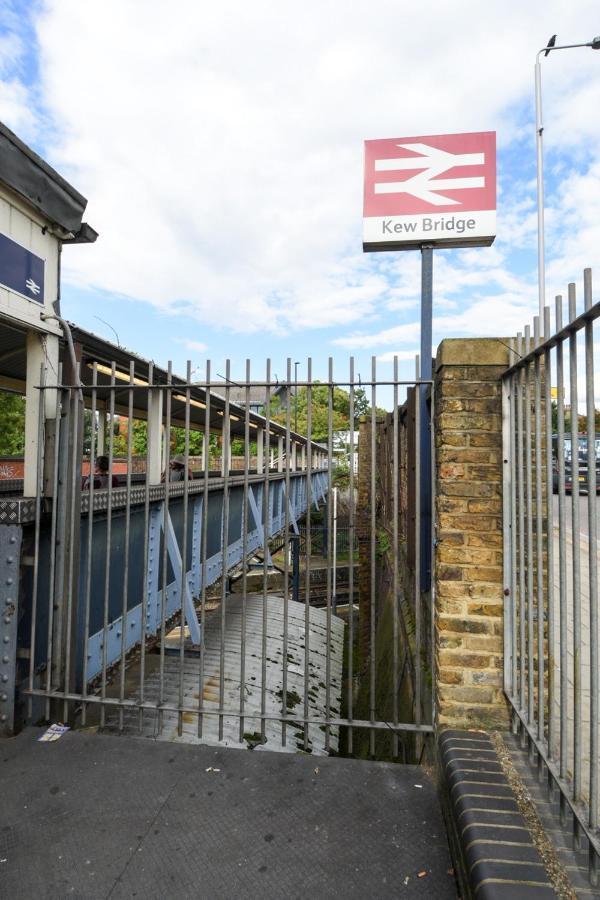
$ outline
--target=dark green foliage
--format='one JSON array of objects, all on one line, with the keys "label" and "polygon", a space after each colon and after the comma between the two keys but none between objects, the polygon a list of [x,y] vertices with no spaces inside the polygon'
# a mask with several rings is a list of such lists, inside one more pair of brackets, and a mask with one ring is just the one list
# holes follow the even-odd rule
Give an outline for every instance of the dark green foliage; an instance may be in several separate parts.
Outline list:
[{"label": "dark green foliage", "polygon": [[16,394],[0,391],[0,454],[6,456],[23,456],[25,443],[24,437],[25,427],[25,398]]},{"label": "dark green foliage", "polygon": [[[311,388],[300,387],[296,396],[291,397],[290,420],[293,429],[297,418],[297,432],[307,435],[308,421],[309,393],[310,391],[311,427],[311,436],[313,440],[321,442],[326,441],[328,437],[329,409],[330,401],[331,405],[332,432],[351,430],[350,417],[350,394],[341,388],[328,386],[315,382]],[[370,407],[364,389],[356,388],[354,392],[354,420],[352,430],[356,427],[359,417],[367,413]],[[286,408],[276,408],[274,403],[271,410],[271,418],[284,425],[286,424],[287,412]]]},{"label": "dark green foliage", "polygon": [[336,462],[336,465],[332,475],[332,482],[333,486],[339,488],[340,490],[344,490],[348,489],[350,481],[350,468],[347,459],[341,459]]}]

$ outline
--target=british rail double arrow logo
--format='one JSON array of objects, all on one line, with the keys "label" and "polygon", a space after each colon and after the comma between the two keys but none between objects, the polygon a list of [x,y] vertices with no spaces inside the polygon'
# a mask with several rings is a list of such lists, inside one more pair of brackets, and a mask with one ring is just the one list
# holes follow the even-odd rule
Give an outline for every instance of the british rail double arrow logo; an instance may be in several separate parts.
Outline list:
[{"label": "british rail double arrow logo", "polygon": [[453,177],[435,180],[445,172],[457,167],[483,165],[485,161],[485,153],[463,153],[455,154],[421,143],[397,144],[400,149],[411,151],[421,155],[412,157],[376,159],[374,167],[376,172],[386,172],[418,169],[422,170],[408,179],[400,181],[374,181],[374,192],[378,194],[408,194],[434,206],[460,205],[460,201],[447,197],[441,192],[445,190],[457,190],[481,188],[485,187],[485,180],[484,176],[464,177]]}]

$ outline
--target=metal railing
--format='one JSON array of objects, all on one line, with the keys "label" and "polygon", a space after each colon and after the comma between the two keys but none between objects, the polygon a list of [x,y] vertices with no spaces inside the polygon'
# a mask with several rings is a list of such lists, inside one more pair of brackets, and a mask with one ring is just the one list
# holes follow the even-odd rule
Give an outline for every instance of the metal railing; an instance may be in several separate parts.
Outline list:
[{"label": "metal railing", "polygon": [[[327,525],[313,525],[309,533],[304,525],[300,525],[300,555],[305,555],[309,552],[314,555],[321,555],[327,557],[329,540],[333,540],[333,531],[330,535]],[[358,539],[354,529],[347,525],[338,525],[335,530],[337,545],[337,552],[338,558],[352,558],[359,548]]]},{"label": "metal railing", "polygon": [[529,327],[511,343],[511,364],[503,377],[503,480],[505,618],[504,639],[504,688],[513,710],[515,724],[537,757],[540,773],[546,772],[550,792],[558,788],[562,821],[571,815],[576,848],[586,842],[590,852],[590,877],[596,883],[600,845],[598,828],[599,756],[598,728],[599,660],[597,501],[597,398],[598,345],[594,343],[594,324],[600,313],[600,302],[593,303],[591,269],[584,270],[583,310],[578,309],[575,284],[569,284],[567,316],[564,322],[562,297],[556,296],[554,332],[551,328],[550,309],[546,306],[542,340],[539,320],[536,316],[532,336]]},{"label": "metal railing", "polygon": [[[401,648],[400,602],[403,582],[399,549],[399,392],[415,382],[400,381],[396,360],[392,379],[378,379],[375,358],[370,381],[355,379],[353,360],[347,378],[335,378],[331,359],[326,380],[314,382],[309,359],[306,381],[292,381],[289,360],[286,383],[297,387],[302,400],[302,434],[292,432],[289,407],[271,416],[270,397],[274,383],[267,363],[266,378],[252,382],[249,362],[242,387],[265,390],[264,417],[229,402],[230,367],[218,396],[213,394],[209,363],[205,381],[192,381],[189,363],[186,379],[154,379],[152,369],[117,373],[116,365],[84,360],[76,372],[58,373],[58,384],[48,384],[48,373],[41,371],[40,391],[59,396],[56,421],[39,420],[38,492],[16,527],[32,566],[18,603],[24,614],[19,648],[20,696],[27,698],[29,720],[50,717],[185,740],[267,741],[314,752],[353,751],[353,734],[366,732],[374,749],[376,733],[392,733],[395,756],[400,733],[431,733],[434,723],[421,715],[419,674],[416,718],[397,704],[408,648]],[[334,421],[346,416],[350,459],[356,456],[354,429],[359,389],[362,413],[371,422],[370,453],[376,461],[376,420],[383,406],[391,409],[395,438],[391,473],[384,479],[392,494],[393,532],[389,550],[393,592],[391,605],[393,676],[379,679],[378,659],[389,631],[379,631],[380,599],[375,581],[382,539],[374,527],[360,538],[372,574],[361,592],[349,565],[345,618],[336,611],[333,542],[326,547],[325,605],[311,607],[311,540],[302,559],[292,549],[302,528],[311,535],[311,517],[323,507],[328,530],[332,534],[333,509],[327,501],[336,473],[333,461]],[[374,464],[361,473],[347,467],[347,536],[348,548],[357,548],[358,486],[362,485],[363,522],[374,522],[379,480]],[[224,460],[230,459],[233,441],[245,460],[243,470],[188,472],[192,451],[208,462],[213,432],[218,432]],[[112,471],[117,452],[116,417],[127,418],[124,483],[113,484]],[[92,473],[100,455],[108,459],[107,484],[101,489],[81,477],[84,440]],[[134,480],[134,441],[142,442],[147,478]],[[358,667],[358,616],[366,616],[368,631]],[[416,646],[417,672],[421,672],[424,650]],[[269,466],[275,448],[278,468]],[[147,423],[137,433],[133,421]]]}]

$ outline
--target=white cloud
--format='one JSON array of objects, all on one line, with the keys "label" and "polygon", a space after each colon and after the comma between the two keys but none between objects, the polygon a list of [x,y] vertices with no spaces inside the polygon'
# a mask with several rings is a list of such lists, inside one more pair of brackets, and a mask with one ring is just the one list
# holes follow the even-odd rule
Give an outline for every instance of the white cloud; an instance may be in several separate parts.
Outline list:
[{"label": "white cloud", "polygon": [[175,341],[182,345],[187,349],[194,352],[199,353],[204,353],[208,349],[208,345],[204,343],[197,341],[185,338],[179,338]]},{"label": "white cloud", "polygon": [[4,122],[24,140],[33,140],[38,130],[38,122],[34,111],[32,99],[30,92],[17,78],[7,80],[0,80],[0,119]]},{"label": "white cloud", "polygon": [[[437,0],[426,7],[359,0],[351,5],[333,0],[294,6],[262,0],[208,4],[180,0],[176,9],[160,0],[46,0],[36,20],[40,79],[34,96],[18,77],[0,82],[0,115],[26,136],[35,128],[32,99],[39,97],[55,138],[47,149],[52,162],[89,198],[88,221],[101,232],[97,244],[65,251],[63,277],[73,283],[140,299],[173,314],[184,311],[202,321],[240,332],[285,332],[309,328],[358,329],[358,337],[339,335],[338,345],[378,347],[378,335],[364,335],[365,325],[383,310],[405,313],[417,304],[419,284],[417,253],[379,259],[363,256],[360,247],[362,141],[368,137],[498,128],[501,149],[514,142],[534,159],[532,123],[523,121],[525,103],[530,121],[534,54],[555,27],[561,39],[576,40],[595,31],[598,4],[589,0],[568,6],[557,0],[531,2],[458,0],[450,5]],[[508,329],[500,315],[512,316],[536,299],[528,282],[510,273],[509,247],[535,245],[535,218],[529,172],[501,175],[501,238],[494,249],[465,252],[459,265],[436,256],[436,290],[450,315],[437,320],[448,325]],[[589,158],[600,144],[600,125],[597,115],[600,80],[592,75],[598,62],[590,51],[574,51],[543,63],[549,152],[574,154],[585,137],[579,203],[590,208],[585,185],[594,175]],[[591,220],[581,248],[574,207],[569,217],[569,252],[578,266],[585,250],[594,262],[599,246]],[[382,344],[414,343],[415,323],[385,330]],[[549,229],[560,228],[562,206],[550,202]],[[570,263],[561,249],[550,280],[563,275]],[[19,41],[8,47],[17,62]],[[474,299],[471,313],[458,311]]]},{"label": "white cloud", "polygon": [[399,350],[386,352],[377,356],[377,361],[384,363],[392,363],[397,359],[399,363],[406,361],[415,361],[417,356],[419,355],[419,350],[415,349],[411,350]]},{"label": "white cloud", "polygon": [[0,35],[0,75],[10,74],[12,70],[20,64],[24,53],[24,46],[21,37],[14,31],[9,31]]},{"label": "white cloud", "polygon": [[[532,316],[537,300],[537,294],[532,292],[528,295],[506,292],[473,299],[467,308],[455,313],[433,316],[433,330],[434,340],[456,335],[471,336],[509,336],[521,331],[528,322],[532,327]],[[420,322],[419,320],[370,333],[356,333],[334,339],[331,343],[354,350],[374,348],[418,342],[420,334]],[[386,353],[386,357],[393,357],[394,353]]]},{"label": "white cloud", "polygon": [[555,226],[550,238],[555,244],[560,243],[562,253],[550,260],[546,270],[547,302],[553,306],[554,296],[558,293],[565,295],[568,282],[576,282],[580,285],[578,293],[578,308],[581,312],[583,305],[583,293],[581,285],[583,269],[596,263],[596,283],[600,275],[600,267],[598,267],[598,250],[600,246],[600,219],[598,213],[600,206],[600,160],[592,164],[582,172],[575,172],[566,177],[555,200],[554,215]]},{"label": "white cloud", "polygon": [[332,344],[356,350],[365,349],[393,344],[414,343],[419,340],[420,330],[420,323],[419,321],[384,329],[374,334],[355,334],[333,339]]}]

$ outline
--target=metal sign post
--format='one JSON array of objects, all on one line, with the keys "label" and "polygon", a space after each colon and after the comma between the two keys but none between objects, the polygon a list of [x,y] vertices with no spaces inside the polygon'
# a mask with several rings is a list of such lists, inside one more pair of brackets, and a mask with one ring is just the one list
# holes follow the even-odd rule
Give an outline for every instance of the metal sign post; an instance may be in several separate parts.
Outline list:
[{"label": "metal sign post", "polygon": [[[432,378],[432,272],[434,247],[448,248],[486,246],[493,244],[496,228],[496,171],[495,132],[436,135],[365,141],[365,160],[363,231],[363,251],[378,251],[420,249],[422,263],[421,294],[421,380],[430,382]],[[431,425],[427,399],[427,384],[419,387],[419,471],[421,567],[421,590],[429,590],[431,578]]]},{"label": "metal sign post", "polygon": [[[421,464],[420,470],[421,546],[421,584],[423,590],[429,590],[431,579],[431,466],[430,411],[427,404],[427,385],[421,385],[419,389],[420,419],[420,442]],[[424,244],[421,248],[421,330],[420,353],[420,380],[432,380],[432,314],[433,292],[433,244]]]}]

